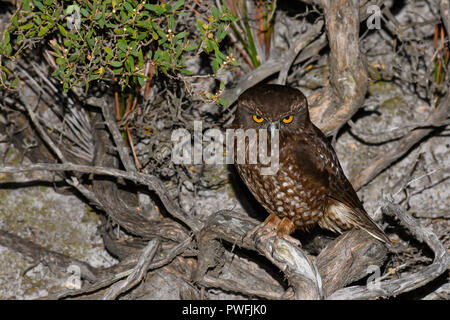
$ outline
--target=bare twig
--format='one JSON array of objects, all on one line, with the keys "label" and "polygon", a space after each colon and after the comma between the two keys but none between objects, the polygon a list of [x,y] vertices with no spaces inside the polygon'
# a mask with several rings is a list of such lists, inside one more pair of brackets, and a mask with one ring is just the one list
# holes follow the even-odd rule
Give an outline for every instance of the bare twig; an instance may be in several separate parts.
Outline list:
[{"label": "bare twig", "polygon": [[178,219],[182,221],[194,231],[199,231],[201,227],[201,222],[193,219],[181,210],[170,197],[166,188],[162,182],[156,177],[152,175],[143,174],[133,171],[125,171],[112,168],[99,167],[73,164],[69,163],[63,164],[39,164],[34,164],[26,166],[8,167],[0,167],[0,172],[12,172],[10,173],[39,170],[58,171],[76,171],[86,173],[92,173],[100,175],[105,175],[123,178],[146,186],[158,195],[168,212]]},{"label": "bare twig", "polygon": [[[231,104],[235,102],[240,94],[247,89],[255,85],[270,76],[280,71],[287,62],[291,56],[288,52],[283,55],[271,57],[271,58],[257,68],[246,74],[234,88],[225,90],[222,97]],[[302,62],[317,54],[327,43],[325,35],[323,35],[308,45],[296,59],[293,64],[297,64]],[[299,39],[299,43],[303,45],[305,44],[305,38]],[[311,37],[316,39],[317,34]],[[298,47],[298,44],[294,44],[294,47]]]},{"label": "bare twig", "polygon": [[121,294],[129,290],[138,284],[142,279],[145,275],[148,268],[154,257],[159,246],[159,239],[153,239],[148,242],[147,246],[143,249],[140,257],[137,264],[130,275],[124,280],[117,283],[110,287],[103,297],[103,300],[112,300],[117,298]]},{"label": "bare twig", "polygon": [[[380,173],[389,166],[404,155],[418,142],[434,130],[435,129],[418,129],[414,131],[409,135],[406,136],[399,141],[398,145],[389,152],[374,159],[371,164],[358,175],[352,182],[353,186],[357,190],[372,180]],[[441,101],[438,107],[426,120],[427,123],[438,123],[446,120],[450,110],[450,92],[445,96]]]},{"label": "bare twig", "polygon": [[112,136],[121,160],[124,166],[127,171],[136,171],[136,167],[130,156],[129,151],[126,145],[123,140],[119,130],[116,123],[115,118],[111,111],[111,109],[106,100],[102,100],[101,107],[104,119]]},{"label": "bare twig", "polygon": [[286,54],[286,56],[284,59],[284,65],[280,71],[277,81],[278,84],[285,84],[288,73],[291,66],[294,62],[300,51],[301,51],[313,41],[319,35],[324,23],[320,21],[317,23],[304,34],[300,35],[298,40],[296,39],[292,42],[296,42],[295,43]]},{"label": "bare twig", "polygon": [[[102,278],[91,285],[77,290],[64,290],[55,294],[51,295],[45,298],[51,300],[83,295],[105,288],[118,281],[130,275],[134,271],[139,258],[139,254],[134,254],[112,267],[107,269],[102,272]],[[185,251],[190,245],[192,241],[192,237],[188,237],[170,250],[164,257],[148,265],[147,270],[155,270],[171,263],[173,259]]]},{"label": "bare twig", "polygon": [[[284,291],[276,291],[269,289],[266,287],[262,289],[256,289],[252,287],[248,287],[245,283],[241,283],[230,279],[222,279],[208,275],[205,275],[199,282],[199,284],[207,288],[219,288],[222,290],[242,294],[246,296],[255,297],[259,297],[265,299],[281,299]],[[282,289],[281,287],[278,289]]]}]

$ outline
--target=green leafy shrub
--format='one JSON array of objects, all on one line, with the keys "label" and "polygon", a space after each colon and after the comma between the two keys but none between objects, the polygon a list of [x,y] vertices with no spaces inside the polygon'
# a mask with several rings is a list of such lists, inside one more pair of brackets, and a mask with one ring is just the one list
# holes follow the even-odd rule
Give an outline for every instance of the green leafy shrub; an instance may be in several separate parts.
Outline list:
[{"label": "green leafy shrub", "polygon": [[212,7],[209,14],[197,20],[198,29],[196,33],[185,30],[186,25],[182,23],[188,9],[184,0],[172,1],[156,4],[135,0],[93,0],[87,1],[23,0],[20,8],[14,15],[10,26],[6,32],[0,45],[0,60],[0,76],[1,85],[13,87],[17,83],[17,79],[10,82],[10,72],[5,66],[8,59],[15,59],[34,43],[46,44],[54,67],[53,76],[60,80],[65,92],[74,87],[83,87],[87,89],[91,81],[110,80],[116,76],[122,88],[145,84],[144,61],[148,57],[155,66],[155,71],[176,76],[189,76],[193,74],[186,68],[186,58],[203,51],[212,56],[212,66],[215,73],[231,60],[234,65],[234,60],[220,50],[219,44],[226,36],[233,17],[227,10],[219,11],[216,7]]}]

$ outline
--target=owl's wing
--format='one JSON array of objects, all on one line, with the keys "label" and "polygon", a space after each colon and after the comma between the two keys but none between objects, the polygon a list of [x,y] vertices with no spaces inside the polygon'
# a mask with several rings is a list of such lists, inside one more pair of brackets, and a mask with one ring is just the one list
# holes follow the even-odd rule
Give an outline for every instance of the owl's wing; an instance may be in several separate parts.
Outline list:
[{"label": "owl's wing", "polygon": [[[383,242],[390,243],[389,239],[386,235],[369,216],[365,210],[356,192],[345,175],[333,148],[323,133],[318,128],[314,127],[313,134],[305,135],[300,142],[297,141],[293,146],[293,155],[296,163],[299,167],[304,175],[309,176],[314,185],[326,188],[329,198],[328,206],[325,210],[333,210],[334,215],[344,224],[349,225],[363,229],[376,238]],[[338,225],[331,229],[340,230]]]}]

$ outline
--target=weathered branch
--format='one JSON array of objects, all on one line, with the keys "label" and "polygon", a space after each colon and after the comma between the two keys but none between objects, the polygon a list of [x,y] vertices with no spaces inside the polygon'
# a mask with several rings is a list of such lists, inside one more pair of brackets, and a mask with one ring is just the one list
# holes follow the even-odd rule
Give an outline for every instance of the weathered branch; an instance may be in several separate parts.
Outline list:
[{"label": "weathered branch", "polygon": [[382,209],[383,213],[396,217],[400,220],[401,224],[405,226],[418,240],[426,243],[433,251],[435,256],[432,264],[419,271],[407,276],[401,277],[395,280],[381,282],[376,285],[371,287],[363,286],[356,286],[340,289],[330,296],[329,299],[366,299],[375,298],[380,296],[387,297],[393,296],[410,291],[423,286],[447,271],[450,265],[450,254],[436,236],[430,229],[423,226],[415,219],[397,205],[392,202],[392,199],[385,199]]},{"label": "weathered branch", "polygon": [[100,274],[99,270],[80,260],[72,258],[68,256],[45,248],[39,245],[4,230],[0,230],[0,245],[11,249],[31,258],[36,262],[43,262],[47,265],[50,265],[59,268],[61,271],[66,272],[68,267],[72,265],[78,266],[80,269],[80,274],[81,278],[86,279],[91,282],[96,282]]},{"label": "weathered branch", "polygon": [[295,45],[293,45],[285,55],[284,61],[285,61],[283,66],[279,73],[277,81],[278,84],[285,84],[288,74],[289,70],[296,59],[300,51],[301,51],[313,41],[315,36],[316,38],[319,34],[323,26],[323,21],[320,21],[317,23],[304,34],[300,35],[298,40],[294,40]]},{"label": "weathered branch", "polygon": [[206,242],[216,239],[221,239],[238,246],[261,253],[278,268],[284,272],[290,284],[294,289],[294,298],[299,299],[318,299],[329,294],[342,287],[367,275],[369,265],[380,266],[386,257],[387,251],[383,244],[369,235],[365,231],[353,230],[341,236],[324,249],[315,261],[301,248],[297,240],[287,237],[274,242],[272,237],[260,243],[250,239],[245,235],[259,223],[249,218],[240,216],[233,212],[225,210],[214,214],[205,224],[204,228],[198,237],[199,242]]},{"label": "weathered branch", "polygon": [[[105,288],[130,275],[135,269],[135,267],[138,262],[140,256],[138,253],[131,255],[117,264],[102,271],[101,278],[91,285],[75,290],[64,290],[46,297],[46,299],[52,300],[84,295]],[[161,258],[151,263],[147,266],[147,270],[155,270],[171,263],[176,257],[182,253],[191,245],[192,240],[191,236],[175,246],[170,250]]]},{"label": "weathered branch", "polygon": [[303,250],[299,248],[299,242],[291,237],[284,238],[274,241],[272,237],[262,242],[252,240],[246,237],[247,233],[258,224],[255,220],[237,216],[234,212],[227,210],[215,212],[206,223],[198,238],[199,242],[206,242],[215,239],[221,239],[254,251],[257,251],[262,254],[277,267],[284,272],[290,284],[294,289],[296,299],[320,299],[322,295],[321,278],[313,261]]},{"label": "weathered branch", "polygon": [[317,95],[311,97],[309,102],[311,106],[310,113],[312,119],[321,130],[328,135],[335,135],[342,125],[346,123],[362,105],[367,88],[367,74],[365,58],[361,53],[359,49],[359,6],[358,1],[337,0],[339,1],[323,0],[322,4],[325,16],[327,35],[330,48],[330,54],[329,58],[330,66],[330,86],[325,89],[330,92],[319,91]]},{"label": "weathered branch", "polygon": [[388,250],[385,245],[364,231],[354,229],[342,235],[325,248],[317,257],[316,262],[323,281],[324,294],[325,298],[337,290],[367,275],[370,266],[381,266],[387,257]]},{"label": "weathered branch", "polygon": [[136,165],[132,160],[130,156],[130,150],[126,146],[121,135],[116,123],[115,118],[112,112],[110,107],[105,99],[99,100],[102,102],[100,106],[102,111],[103,117],[113,138],[115,144],[121,160],[124,166],[127,171],[136,171]]},{"label": "weathered branch", "polygon": [[117,298],[121,294],[129,290],[138,284],[142,279],[145,275],[147,271],[149,266],[153,259],[158,249],[160,241],[157,239],[153,239],[148,242],[146,247],[142,249],[142,252],[137,264],[130,275],[126,279],[112,285],[108,290],[103,297],[103,300],[112,300]]},{"label": "weathered branch", "polygon": [[99,175],[103,175],[117,177],[129,180],[146,186],[157,194],[168,212],[174,217],[182,221],[194,231],[199,231],[201,228],[201,222],[193,219],[184,213],[175,203],[170,197],[166,188],[162,182],[155,176],[132,171],[128,172],[112,168],[99,167],[73,164],[69,163],[61,164],[48,164],[42,163],[24,166],[8,167],[0,167],[0,172],[8,172],[13,173],[39,170],[58,171],[75,171],[85,173],[91,173]]},{"label": "weathered branch", "polygon": [[[292,57],[292,53],[288,52],[280,56],[272,57],[263,64],[245,75],[234,88],[224,90],[222,97],[232,104],[235,102],[241,93],[247,89],[257,84],[268,77],[280,71],[287,64],[297,64],[307,60],[311,57],[317,55],[321,49],[325,47],[327,43],[325,35],[318,38],[319,33],[311,32],[309,40],[300,36],[298,43],[293,44],[293,48],[297,48],[304,49],[297,57],[293,63],[289,61]],[[313,27],[314,32],[318,29],[314,28]],[[307,44],[306,49],[303,45]],[[316,38],[313,42],[309,42]],[[320,27],[317,31],[320,31]]]},{"label": "weathered branch", "polygon": [[[401,139],[396,147],[391,149],[391,151],[379,156],[372,161],[370,165],[359,174],[352,182],[353,186],[357,190],[368,183],[389,166],[404,155],[415,145],[434,130],[433,128],[425,128],[423,129],[418,129]],[[449,91],[441,101],[437,109],[431,113],[425,121],[428,123],[437,123],[442,122],[447,118],[450,111],[450,93]]]}]

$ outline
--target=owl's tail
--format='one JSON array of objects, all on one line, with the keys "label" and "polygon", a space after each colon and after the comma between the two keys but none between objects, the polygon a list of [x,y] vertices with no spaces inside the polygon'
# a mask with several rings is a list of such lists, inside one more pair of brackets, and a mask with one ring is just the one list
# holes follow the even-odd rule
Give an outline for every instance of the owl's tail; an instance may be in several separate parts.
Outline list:
[{"label": "owl's tail", "polygon": [[351,228],[356,228],[365,230],[368,233],[375,238],[383,242],[388,246],[392,245],[391,241],[384,232],[370,217],[364,209],[360,208],[350,208],[341,202],[331,198],[327,208],[327,211],[322,221],[318,221],[320,226],[340,233],[344,230],[347,230]]}]

